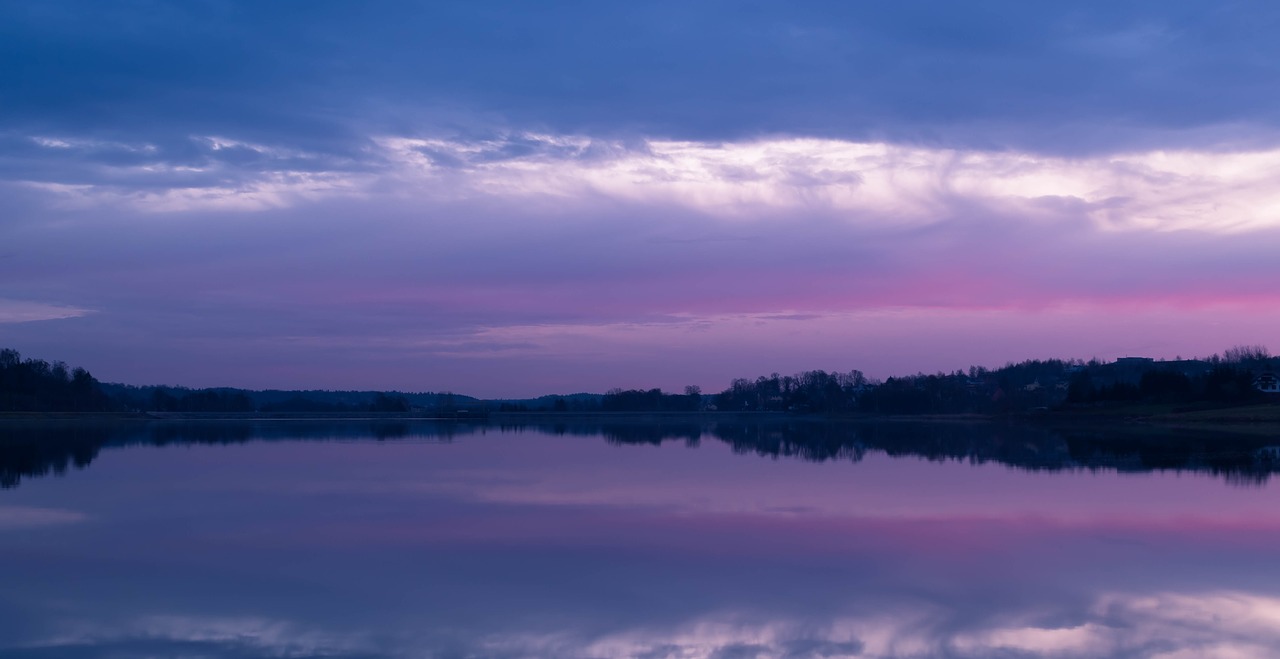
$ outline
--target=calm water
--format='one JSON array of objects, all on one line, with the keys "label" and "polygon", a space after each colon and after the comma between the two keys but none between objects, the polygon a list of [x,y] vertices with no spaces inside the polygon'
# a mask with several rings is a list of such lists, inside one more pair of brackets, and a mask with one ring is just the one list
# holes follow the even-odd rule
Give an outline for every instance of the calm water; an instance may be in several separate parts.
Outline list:
[{"label": "calm water", "polygon": [[1057,432],[981,426],[787,424],[556,426],[512,428],[420,424],[218,423],[175,425],[0,425],[0,657],[765,657],[1280,656],[1280,501],[1268,447],[1280,439]]}]

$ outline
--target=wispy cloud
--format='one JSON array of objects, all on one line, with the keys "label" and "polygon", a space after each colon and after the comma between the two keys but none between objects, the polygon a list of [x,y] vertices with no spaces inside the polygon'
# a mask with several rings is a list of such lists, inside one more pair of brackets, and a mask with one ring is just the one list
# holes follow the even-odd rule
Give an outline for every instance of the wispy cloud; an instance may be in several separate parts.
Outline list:
[{"label": "wispy cloud", "polygon": [[[364,163],[339,163],[324,157],[212,137],[196,140],[204,155],[182,164],[143,144],[119,149],[150,154],[143,162],[93,164],[94,177],[47,176],[19,181],[86,204],[121,204],[153,212],[281,207],[341,196],[373,201],[380,197],[442,201],[473,198],[562,200],[575,203],[597,198],[650,205],[677,205],[718,217],[798,221],[805,214],[838,215],[845,221],[868,227],[929,226],[977,211],[1018,215],[1026,222],[1049,222],[1069,215],[1102,230],[1188,230],[1226,232],[1280,227],[1279,151],[1159,150],[1077,158],[1038,155],[1030,152],[939,149],[885,143],[811,139],[780,139],[740,142],[611,141],[587,137],[518,133],[477,141],[376,137]],[[75,143],[42,138],[40,151],[65,152]]]},{"label": "wispy cloud", "polygon": [[66,509],[20,506],[0,506],[0,530],[25,529],[78,523],[86,520],[87,516],[80,512]]},{"label": "wispy cloud", "polygon": [[75,307],[44,303],[0,298],[0,324],[11,323],[20,323],[81,317],[93,312],[91,310]]},{"label": "wispy cloud", "polygon": [[[818,139],[786,139],[722,143],[646,141],[641,148],[602,148],[591,138],[523,135],[477,144],[430,140],[386,138],[379,141],[397,162],[421,172],[426,186],[442,178],[453,195],[462,189],[494,196],[605,196],[646,203],[674,203],[714,215],[758,217],[771,211],[838,212],[852,222],[872,225],[933,224],[986,204],[1021,215],[1029,222],[1073,212],[1104,229],[1197,230],[1242,230],[1280,226],[1280,199],[1275,172],[1280,164],[1280,151],[1150,151],[1081,158],[1063,158],[1023,152],[942,149]],[[537,144],[540,148],[501,157],[491,157],[512,143]],[[446,166],[428,153],[449,153]]]},{"label": "wispy cloud", "polygon": [[289,621],[257,617],[225,617],[163,614],[143,616],[111,625],[84,623],[66,624],[60,633],[25,644],[28,650],[55,650],[66,656],[99,656],[103,653],[181,655],[192,653],[202,656],[233,657],[393,657],[379,650],[366,635],[332,633]]},{"label": "wispy cloud", "polygon": [[968,658],[1019,656],[1054,658],[1114,657],[1266,657],[1280,640],[1275,618],[1280,603],[1273,598],[1232,591],[1198,593],[1108,594],[1077,610],[1067,608],[1034,612],[985,612],[961,621],[960,613],[929,605],[904,606],[884,603],[881,612],[816,621],[761,620],[749,614],[715,614],[672,628],[654,628],[619,631],[592,638],[567,633],[495,635],[478,644],[479,652],[496,656],[645,657],[791,659],[825,657],[862,657],[886,659],[942,656]]}]

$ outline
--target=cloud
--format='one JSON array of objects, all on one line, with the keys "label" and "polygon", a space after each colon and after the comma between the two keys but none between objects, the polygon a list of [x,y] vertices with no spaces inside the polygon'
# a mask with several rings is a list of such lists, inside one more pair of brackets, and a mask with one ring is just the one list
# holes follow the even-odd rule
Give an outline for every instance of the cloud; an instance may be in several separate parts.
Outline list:
[{"label": "cloud", "polygon": [[[1274,172],[1280,164],[1280,151],[1148,151],[1089,158],[1042,157],[1029,152],[957,150],[902,146],[890,143],[808,139],[782,139],[724,143],[647,140],[640,143],[609,142],[589,137],[515,133],[478,141],[375,137],[366,162],[338,162],[319,156],[212,137],[196,139],[202,154],[184,162],[142,143],[112,147],[144,155],[139,163],[92,162],[92,177],[57,168],[32,178],[40,168],[13,167],[16,180],[88,206],[117,205],[153,212],[284,207],[338,197],[377,201],[386,197],[431,202],[483,199],[579,205],[607,199],[617,203],[678,206],[713,217],[799,221],[805,214],[875,228],[936,225],[970,214],[1017,216],[1027,224],[1067,219],[1088,223],[1083,229],[1228,232],[1280,227],[1280,202]],[[83,160],[93,156],[74,141],[42,137],[30,158],[63,157],[76,149]]]},{"label": "cloud", "polygon": [[282,141],[294,149],[351,155],[369,134],[534,127],[557,134],[639,135],[689,141],[733,140],[776,134],[1074,154],[1233,143],[1276,144],[1278,91],[1271,84],[1277,52],[1271,29],[1278,12],[1270,3],[1246,1],[1227,9],[1213,4],[1156,2],[1035,5],[1003,0],[978,7],[944,7],[922,0],[875,7],[832,2],[757,7],[748,12],[717,2],[694,6],[666,1],[634,6],[545,5],[393,2],[376,7],[317,1],[308,12],[244,2],[225,2],[157,8],[63,0],[3,10],[6,75],[0,78],[0,94],[7,98],[0,122],[30,135],[62,130],[108,138],[130,135],[161,143],[191,135],[223,135],[250,142]]},{"label": "cloud", "polygon": [[1264,657],[1280,642],[1274,621],[1277,601],[1269,597],[1226,591],[1202,593],[1111,594],[1100,597],[1084,611],[1054,612],[1078,619],[1078,623],[1046,623],[1047,615],[1000,613],[957,629],[942,611],[926,607],[882,614],[835,619],[821,624],[710,617],[675,629],[615,633],[577,646],[564,639],[527,639],[518,643],[524,651],[554,648],[562,656],[623,657],[629,656],[710,657],[746,656],[768,658],[807,657],[842,657],[895,658],[937,656],[972,657],[1011,656],[1062,657]]},{"label": "cloud", "polygon": [[78,523],[87,519],[86,515],[77,511],[52,508],[46,508],[22,506],[0,506],[0,530],[24,529]]},{"label": "cloud", "polygon": [[[333,173],[336,185],[321,190],[290,172],[245,172],[235,191],[214,181],[209,188],[84,186],[36,199],[28,188],[13,222],[0,230],[13,252],[0,265],[11,299],[57,300],[68,309],[97,311],[67,330],[8,328],[6,341],[28,353],[56,354],[108,377],[173,381],[174,376],[143,369],[152,350],[170,351],[156,365],[221,353],[208,384],[230,384],[270,363],[301,385],[349,386],[359,365],[398,375],[395,386],[456,389],[501,379],[504,366],[547,378],[511,393],[546,393],[538,387],[585,388],[572,374],[605,362],[648,386],[678,387],[693,382],[717,391],[732,377],[815,368],[858,368],[877,376],[1050,355],[1092,357],[1139,350],[1164,356],[1208,354],[1235,343],[1266,343],[1280,269],[1272,248],[1280,239],[1272,172],[1275,152],[1155,152],[1091,159],[1054,158],[1014,152],[965,152],[826,140],[773,140],[736,143],[610,142],[596,138],[523,133],[471,142],[387,137],[373,142],[385,167],[376,174]],[[112,377],[88,358],[125,374]],[[633,383],[591,381],[601,389]],[[892,345],[910,336],[913,348]]]},{"label": "cloud", "polygon": [[91,310],[45,303],[0,298],[0,324],[32,322],[82,317],[93,312]]},{"label": "cloud", "polygon": [[1026,624],[965,633],[952,639],[953,646],[964,656],[983,656],[993,652],[1008,652],[1050,657],[1146,656],[1155,657],[1265,657],[1280,641],[1277,623],[1280,619],[1280,601],[1270,597],[1241,592],[1223,591],[1203,593],[1110,594],[1099,598],[1090,609],[1087,620],[1073,625],[1048,627]]},{"label": "cloud", "polygon": [[[399,162],[406,181],[426,187],[445,187],[452,196],[462,189],[489,196],[578,198],[593,195],[649,203],[673,203],[711,215],[756,216],[775,210],[842,214],[857,224],[926,224],[946,220],[971,207],[990,206],[990,212],[1019,213],[1029,222],[1073,213],[1104,228],[1170,230],[1239,230],[1280,226],[1280,202],[1273,173],[1280,162],[1280,151],[1148,151],[1087,158],[1044,157],[1027,152],[959,150],[901,146],[890,143],[808,139],[784,139],[726,143],[647,141],[642,149],[614,149],[605,157],[584,157],[599,141],[584,137],[512,135],[502,140],[477,143],[380,137],[389,158]],[[497,158],[492,153],[507,153],[507,145],[530,143],[543,147]]]},{"label": "cloud", "polygon": [[226,657],[390,657],[379,650],[366,637],[330,633],[287,621],[253,617],[228,617],[168,615],[153,615],[125,621],[117,625],[74,624],[56,635],[24,644],[25,656],[101,657],[122,654],[168,654]]},{"label": "cloud", "polygon": [[167,143],[106,141],[88,137],[9,136],[5,141],[10,147],[0,159],[0,177],[49,193],[62,202],[81,207],[123,206],[157,212],[207,208],[251,210],[292,205],[304,200],[358,192],[356,188],[369,186],[370,173],[380,166],[374,158],[361,160],[212,136],[193,136]]},{"label": "cloud", "polygon": [[769,659],[836,657],[865,657],[869,659],[898,659],[939,656],[966,657],[1018,656],[1055,658],[1112,657],[1266,657],[1280,640],[1274,620],[1278,602],[1273,598],[1236,591],[1197,593],[1107,594],[1081,609],[1034,613],[988,612],[962,622],[960,613],[926,605],[909,608],[889,606],[882,613],[835,617],[822,621],[759,620],[745,614],[715,614],[674,627],[618,631],[588,639],[566,634],[496,636],[479,645],[482,653],[496,656],[633,657],[674,657],[706,659],[733,657]]}]

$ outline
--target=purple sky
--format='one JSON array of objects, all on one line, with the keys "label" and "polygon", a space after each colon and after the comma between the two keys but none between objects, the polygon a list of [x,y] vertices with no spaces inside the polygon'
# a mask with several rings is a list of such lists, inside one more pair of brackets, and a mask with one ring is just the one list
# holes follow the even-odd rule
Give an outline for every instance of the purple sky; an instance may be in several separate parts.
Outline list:
[{"label": "purple sky", "polygon": [[212,0],[194,4],[53,2],[6,5],[0,15],[0,345],[85,366],[104,381],[212,386],[449,390],[481,396],[519,396],[625,387],[723,389],[732,378],[807,369],[862,370],[874,377],[1036,358],[1208,355],[1235,344],[1272,344],[1280,324],[1280,45],[1280,8],[1265,2],[1070,3],[1069,8],[1011,1],[958,5],[940,2],[771,4],[599,3],[248,3]]}]

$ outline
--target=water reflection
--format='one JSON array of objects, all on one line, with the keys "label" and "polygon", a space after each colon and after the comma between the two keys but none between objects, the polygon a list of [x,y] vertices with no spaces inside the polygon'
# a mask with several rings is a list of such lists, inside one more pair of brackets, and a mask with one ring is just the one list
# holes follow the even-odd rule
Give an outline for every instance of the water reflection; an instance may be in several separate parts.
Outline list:
[{"label": "water reflection", "polygon": [[[772,424],[624,424],[510,428],[403,422],[374,431],[368,424],[282,423],[119,424],[109,427],[33,424],[4,436],[5,471],[22,485],[0,493],[0,657],[198,656],[203,657],[1132,657],[1269,656],[1280,643],[1280,499],[1262,457],[1269,438],[1160,435],[1139,430],[1106,437],[1080,430],[952,425],[807,424],[792,421]],[[91,464],[72,478],[36,477]],[[1223,477],[1246,478],[1254,487],[1224,487]]]},{"label": "water reflection", "polygon": [[0,421],[0,488],[15,488],[23,478],[65,474],[70,468],[87,468],[103,448],[146,445],[159,446],[178,444],[230,445],[253,441],[292,440],[327,441],[390,440],[449,441],[458,433],[471,431],[465,424],[392,420],[336,421],[328,420],[299,420],[295,421],[192,421],[166,422],[121,421],[109,422],[87,421]]},{"label": "water reflection", "polygon": [[1280,434],[1211,432],[1130,424],[1107,427],[1053,427],[983,423],[893,422],[845,422],[805,420],[678,422],[580,420],[573,422],[490,426],[442,421],[381,420],[351,421],[301,420],[295,421],[65,422],[0,422],[0,488],[13,488],[24,478],[64,474],[70,467],[86,468],[103,448],[141,445],[194,444],[227,444],[279,440],[331,441],[378,440],[451,441],[455,436],[485,430],[599,437],[613,444],[661,444],[672,440],[696,447],[704,438],[728,443],[736,453],[820,461],[834,460],[861,462],[870,451],[892,456],[983,463],[992,462],[1030,471],[1090,470],[1199,472],[1215,475],[1237,485],[1262,484],[1280,469]]}]

